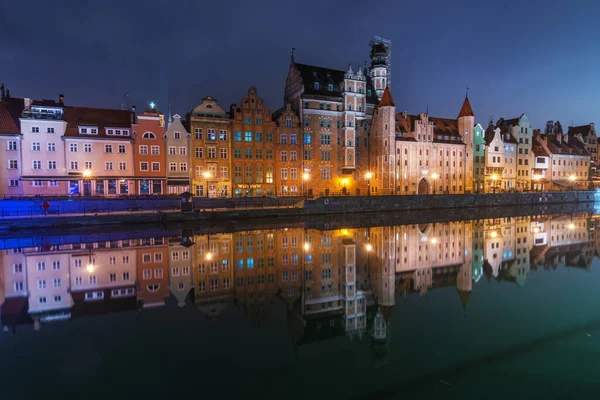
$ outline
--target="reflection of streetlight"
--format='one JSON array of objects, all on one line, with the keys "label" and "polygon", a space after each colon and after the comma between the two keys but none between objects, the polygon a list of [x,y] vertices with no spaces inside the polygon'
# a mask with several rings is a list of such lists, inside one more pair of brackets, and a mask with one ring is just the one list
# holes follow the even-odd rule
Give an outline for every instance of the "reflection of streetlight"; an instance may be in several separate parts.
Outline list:
[{"label": "reflection of streetlight", "polygon": [[90,262],[86,267],[87,272],[89,273],[93,273],[95,268],[93,264]]},{"label": "reflection of streetlight", "polygon": [[490,234],[491,237],[493,238],[497,237],[497,233],[496,231],[492,231]]},{"label": "reflection of streetlight", "polygon": [[372,251],[372,247],[373,248],[371,244],[369,243],[366,244],[366,249],[368,252]]},{"label": "reflection of streetlight", "polygon": [[211,260],[213,256],[210,250],[210,235],[207,235],[207,250],[206,257],[205,255],[206,260],[210,261]]},{"label": "reflection of streetlight", "polygon": [[211,177],[211,173],[208,171],[204,171],[202,175],[206,180],[206,196],[208,199],[209,195],[209,188],[208,190],[209,183],[208,181]]},{"label": "reflection of streetlight", "polygon": [[568,226],[569,229],[572,230],[575,228],[575,225],[571,222]]},{"label": "reflection of streetlight", "polygon": [[436,180],[438,179],[439,175],[437,173],[433,173],[431,176],[433,183],[433,193],[435,196],[436,192]]},{"label": "reflection of streetlight", "polygon": [[310,244],[307,242],[303,244],[305,245],[303,246],[305,251],[308,251],[310,248]]},{"label": "reflection of streetlight", "polygon": [[371,193],[370,186],[370,181],[373,175],[371,172],[367,172],[365,175],[366,180],[367,178],[368,188],[367,195],[370,196],[370,191]]},{"label": "reflection of streetlight", "polygon": [[536,226],[533,230],[534,233],[539,233],[540,231],[541,230],[537,227]]},{"label": "reflection of streetlight", "polygon": [[432,244],[436,244],[437,242],[437,238],[433,237],[435,238],[431,238],[431,242]]}]

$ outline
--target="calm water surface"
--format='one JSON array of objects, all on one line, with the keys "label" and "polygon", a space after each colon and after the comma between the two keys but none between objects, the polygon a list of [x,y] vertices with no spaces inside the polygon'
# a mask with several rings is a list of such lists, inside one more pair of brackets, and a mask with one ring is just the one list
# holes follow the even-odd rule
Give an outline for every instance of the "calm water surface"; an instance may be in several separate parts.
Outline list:
[{"label": "calm water surface", "polygon": [[178,232],[146,229],[138,234],[63,235],[7,241],[1,253],[0,290],[2,333],[0,337],[0,388],[3,398],[173,398],[180,396],[236,398],[243,396],[254,398],[510,398],[596,396],[600,393],[600,268],[597,257],[600,243],[593,213],[581,213],[329,230],[307,229],[299,224],[283,228],[195,236],[193,229]]}]

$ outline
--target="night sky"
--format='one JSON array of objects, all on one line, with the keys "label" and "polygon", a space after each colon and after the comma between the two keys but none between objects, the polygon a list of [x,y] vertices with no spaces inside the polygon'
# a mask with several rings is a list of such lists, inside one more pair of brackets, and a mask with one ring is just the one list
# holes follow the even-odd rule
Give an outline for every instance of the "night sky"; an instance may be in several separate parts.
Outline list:
[{"label": "night sky", "polygon": [[564,127],[598,121],[600,82],[597,74],[600,58],[599,23],[600,4],[589,1],[411,1],[378,1],[374,7],[363,1],[208,1],[78,1],[74,2],[29,0],[25,2],[0,1],[0,80],[11,90],[12,97],[57,98],[59,93],[65,94],[67,104],[119,108],[129,92],[128,105],[138,105],[138,110],[155,99],[164,113],[170,100],[173,112],[183,115],[208,95],[215,96],[224,109],[240,101],[252,84],[273,111],[282,106],[284,86],[292,47],[296,47],[296,61],[339,69],[363,63],[369,56],[368,41],[375,35],[391,39],[393,47],[393,76],[392,93],[398,109],[416,113],[428,110],[432,116],[457,117],[467,86],[477,121],[485,126],[490,116],[510,118],[527,112],[535,128],[542,128],[546,120],[560,120]]}]

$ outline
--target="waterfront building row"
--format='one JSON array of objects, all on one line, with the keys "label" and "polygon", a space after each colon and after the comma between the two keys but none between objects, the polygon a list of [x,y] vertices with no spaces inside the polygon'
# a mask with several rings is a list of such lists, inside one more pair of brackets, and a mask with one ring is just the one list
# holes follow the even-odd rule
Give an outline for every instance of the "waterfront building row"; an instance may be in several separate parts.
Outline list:
[{"label": "waterfront building row", "polygon": [[477,122],[469,98],[465,97],[457,118],[442,118],[423,113],[416,115],[398,111],[389,87],[391,43],[380,38],[370,43],[370,64],[340,70],[299,63],[292,55],[285,84],[283,106],[272,112],[254,86],[226,112],[211,95],[184,115],[164,116],[153,104],[143,113],[137,114],[134,106],[129,110],[114,110],[67,106],[61,94],[58,101],[13,98],[2,88],[0,113],[0,195],[89,195],[108,196],[180,194],[187,191],[197,196],[208,197],[306,195],[395,195],[545,190],[584,188],[595,176],[597,157],[597,140],[594,124],[570,128],[564,135],[560,123],[549,121],[543,133],[534,131],[526,114],[512,119],[501,118],[485,128]]}]

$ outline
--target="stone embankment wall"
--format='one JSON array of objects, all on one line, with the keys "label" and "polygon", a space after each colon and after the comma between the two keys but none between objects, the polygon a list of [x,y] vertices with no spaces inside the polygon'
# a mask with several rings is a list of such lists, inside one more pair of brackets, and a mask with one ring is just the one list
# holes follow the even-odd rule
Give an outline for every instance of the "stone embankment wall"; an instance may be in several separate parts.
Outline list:
[{"label": "stone embankment wall", "polygon": [[325,197],[305,202],[305,208],[315,213],[320,212],[325,214],[334,213],[352,213],[370,211],[388,211],[434,209],[440,209],[474,207],[491,207],[533,205],[578,202],[594,202],[594,191],[572,191],[574,192],[524,193],[480,194],[450,195],[425,195],[401,196],[341,197]]}]

